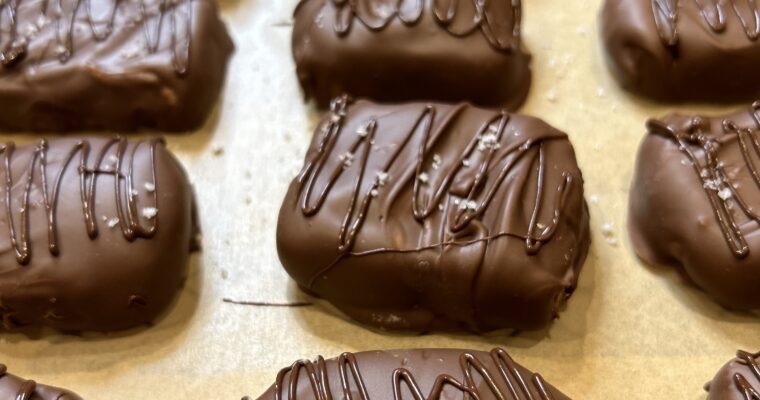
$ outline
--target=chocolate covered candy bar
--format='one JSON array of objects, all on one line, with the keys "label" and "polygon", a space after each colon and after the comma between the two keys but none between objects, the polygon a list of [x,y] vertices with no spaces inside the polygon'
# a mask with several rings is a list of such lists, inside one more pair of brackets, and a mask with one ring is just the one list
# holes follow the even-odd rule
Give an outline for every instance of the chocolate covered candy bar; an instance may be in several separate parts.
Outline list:
[{"label": "chocolate covered candy bar", "polygon": [[606,0],[601,16],[602,39],[608,55],[608,64],[613,74],[625,89],[653,98],[670,101],[704,101],[713,103],[717,101],[753,101],[760,95],[760,39],[760,2],[743,0]]},{"label": "chocolate covered candy bar", "polygon": [[4,16],[0,21],[0,122],[1,130],[64,131],[90,129],[132,130],[144,127],[170,131],[182,131],[197,128],[203,123],[215,102],[223,82],[227,61],[234,47],[218,15],[214,0],[60,0],[11,0],[1,3],[0,11]]},{"label": "chocolate covered candy bar", "polygon": [[477,0],[448,1],[428,0],[378,0],[356,1],[334,0],[302,0],[296,8],[292,43],[298,78],[307,98],[314,98],[320,107],[327,107],[331,99],[345,93],[381,101],[435,100],[457,102],[466,100],[477,104],[515,109],[525,100],[530,84],[529,55],[524,52],[520,38],[521,0],[494,0],[485,2]]},{"label": "chocolate covered candy bar", "polygon": [[630,196],[629,229],[636,253],[648,263],[674,266],[721,304],[734,309],[760,309],[760,236],[756,235],[760,221],[760,102],[751,107],[726,116],[709,117],[674,114],[647,122],[648,134],[640,147]]},{"label": "chocolate covered candy bar", "polygon": [[149,323],[167,308],[176,295],[186,276],[191,244],[196,233],[192,192],[183,169],[159,139],[128,141],[122,138],[69,138],[56,140],[41,140],[37,144],[17,147],[12,142],[0,146],[0,279],[0,319],[3,328],[11,330],[31,325],[46,326],[66,331],[114,331]]},{"label": "chocolate covered candy bar", "polygon": [[490,352],[450,349],[424,349],[375,351],[356,353],[345,353],[334,359],[326,360],[320,356],[315,361],[299,360],[278,373],[274,384],[258,400],[298,399],[311,400],[335,398],[359,398],[367,400],[382,399],[386,400],[475,398],[482,400],[561,400],[569,398],[545,381],[541,375],[532,372],[517,363],[502,349],[497,348]]},{"label": "chocolate covered candy bar", "polygon": [[328,300],[355,320],[374,327],[394,330],[467,329],[482,331],[504,328],[537,329],[549,324],[574,289],[589,246],[588,212],[583,197],[583,180],[567,135],[535,118],[478,108],[467,104],[416,103],[381,105],[365,101],[353,102],[344,97],[334,100],[331,111],[318,126],[301,172],[292,183],[281,208],[277,237],[279,256],[286,270],[302,288]]}]

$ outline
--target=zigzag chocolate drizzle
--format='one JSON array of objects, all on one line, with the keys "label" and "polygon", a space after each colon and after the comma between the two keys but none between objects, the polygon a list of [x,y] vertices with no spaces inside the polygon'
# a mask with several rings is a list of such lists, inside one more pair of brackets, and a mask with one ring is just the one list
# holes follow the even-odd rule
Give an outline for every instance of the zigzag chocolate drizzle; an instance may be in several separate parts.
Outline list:
[{"label": "zigzag chocolate drizzle", "polygon": [[740,129],[731,121],[723,121],[724,136],[710,135],[708,122],[698,117],[692,118],[685,130],[678,130],[658,120],[648,120],[647,127],[650,132],[668,137],[675,141],[681,150],[689,159],[693,168],[702,181],[704,190],[712,206],[715,217],[732,252],[738,258],[746,258],[750,253],[749,247],[742,232],[730,210],[730,204],[735,203],[746,217],[760,224],[760,215],[754,212],[731,182],[717,153],[720,146],[732,140],[737,140],[747,167],[759,191],[760,189],[760,172],[753,158],[760,158],[760,143],[757,136],[760,132],[760,101],[753,103],[750,111],[756,123],[756,129]]},{"label": "zigzag chocolate drizzle", "polygon": [[[490,353],[491,359],[497,367],[496,371],[488,369],[483,362],[470,352],[461,353],[459,363],[464,379],[460,380],[448,374],[442,374],[437,377],[429,393],[424,395],[412,372],[405,368],[397,368],[392,371],[389,383],[392,387],[395,400],[405,400],[402,390],[403,385],[411,392],[413,400],[438,400],[448,386],[460,391],[465,398],[480,399],[484,394],[488,393],[499,399],[506,400],[553,400],[553,396],[548,392],[546,383],[540,374],[535,373],[527,380],[519,370],[513,360],[503,349],[495,348]],[[302,370],[308,374],[310,387],[316,400],[331,400],[335,397],[339,398],[352,399],[356,394],[351,385],[357,389],[360,400],[368,400],[372,399],[365,385],[358,362],[352,353],[342,353],[337,360],[343,393],[331,393],[326,363],[323,357],[319,356],[316,363],[309,360],[298,360],[290,367],[282,369],[278,374],[275,383],[275,400],[282,400],[286,374],[290,373],[288,383],[288,400],[297,400],[299,377]],[[479,375],[487,385],[475,385],[474,374]],[[506,385],[508,392],[502,391],[496,383],[500,378]],[[531,392],[531,387],[540,395],[537,399]],[[487,391],[480,390],[485,386]]]},{"label": "zigzag chocolate drizzle", "polygon": [[[455,106],[434,132],[432,126],[437,112],[435,106],[427,105],[379,171],[369,171],[376,180],[362,193],[362,186],[368,172],[367,165],[378,121],[373,119],[366,122],[349,148],[347,156],[358,161],[359,166],[349,205],[338,233],[338,258],[312,276],[309,287],[336,265],[343,257],[350,255],[358,256],[384,252],[414,252],[452,245],[466,245],[505,236],[510,236],[524,240],[527,254],[536,254],[545,243],[552,239],[559,223],[562,209],[574,178],[567,172],[562,172],[562,181],[558,188],[551,224],[541,225],[537,218],[542,208],[545,189],[545,155],[544,142],[551,139],[517,141],[502,149],[500,143],[510,117],[506,111],[499,112],[476,132],[457,160],[444,175],[442,182],[430,191],[432,195],[421,196],[423,165],[435,143],[445,134],[450,125],[464,109],[464,105]],[[411,249],[375,249],[358,253],[351,252],[357,235],[363,224],[370,206],[383,184],[381,176],[387,176],[390,169],[399,156],[410,144],[421,127],[423,139],[417,149],[416,170],[411,208],[415,219],[421,222],[437,211],[446,213],[449,233],[460,232],[486,211],[500,187],[514,166],[524,157],[531,157],[531,164],[537,167],[536,196],[529,224],[524,234],[509,232],[497,232],[488,237],[460,243],[446,237],[446,230],[442,228],[440,242],[426,247]],[[343,125],[350,100],[345,96],[332,101],[330,119],[323,127],[320,140],[315,153],[307,162],[297,178],[301,211],[306,216],[312,216],[319,211],[337,180],[348,168],[343,164],[337,165],[329,173],[329,180],[321,192],[312,200],[315,183],[333,151],[338,138],[343,132]],[[458,201],[459,207],[450,215],[448,205],[453,197],[449,192],[454,179],[476,150],[485,154],[479,164],[469,166],[478,171],[469,187],[468,194]],[[483,187],[492,166],[508,156],[513,156],[501,168],[490,186]],[[476,197],[481,190],[486,193],[478,202]],[[498,149],[501,159],[496,159]]]},{"label": "zigzag chocolate drizzle", "polygon": [[[13,67],[24,59],[30,41],[35,40],[36,32],[30,35],[19,33],[19,27],[22,22],[34,26],[36,30],[55,29],[55,42],[48,47],[56,52],[60,63],[66,63],[75,53],[75,24],[83,12],[93,39],[98,43],[108,39],[114,31],[117,12],[125,1],[121,0],[109,0],[113,5],[106,21],[95,21],[92,12],[92,0],[38,0],[39,5],[30,5],[25,7],[39,6],[39,13],[32,13],[39,19],[31,21],[19,21],[20,8],[27,0],[2,0],[0,4],[0,39],[0,65],[7,68]],[[171,39],[172,61],[177,74],[186,74],[189,61],[192,13],[191,0],[158,0],[157,11],[149,10],[146,0],[138,0],[139,4],[139,12],[134,15],[134,23],[141,24],[144,36],[145,50],[150,54],[157,53],[164,26],[168,23],[171,30]],[[177,11],[178,7],[184,7],[188,16],[183,33],[177,29]],[[53,21],[53,28],[48,27],[49,21]]]},{"label": "zigzag chocolate drizzle", "polygon": [[[136,192],[133,181],[134,160],[137,150],[145,143],[150,146],[152,176],[154,188],[152,192],[153,202],[153,209],[157,210],[158,192],[156,179],[155,148],[158,143],[164,143],[159,139],[154,139],[150,142],[136,142],[127,158],[127,140],[123,138],[114,138],[107,142],[95,157],[94,165],[90,165],[89,157],[91,148],[89,140],[80,140],[73,145],[62,162],[59,170],[54,172],[54,179],[49,184],[48,157],[49,143],[42,139],[34,149],[27,172],[25,186],[21,205],[13,204],[12,189],[14,185],[11,167],[15,146],[12,142],[0,146],[0,154],[2,161],[0,175],[4,175],[4,203],[11,243],[14,249],[17,262],[22,265],[29,263],[31,256],[29,229],[30,195],[34,186],[35,176],[39,176],[42,195],[48,228],[48,245],[51,255],[58,256],[60,252],[57,235],[57,210],[59,194],[63,177],[69,167],[75,167],[79,175],[80,193],[85,227],[90,238],[96,239],[98,232],[94,206],[98,175],[115,175],[113,190],[115,194],[118,223],[125,238],[130,241],[140,238],[150,238],[155,235],[158,225],[158,215],[151,217],[152,224],[146,227],[141,225],[137,209]],[[115,147],[115,155],[110,165],[103,166],[105,157]],[[126,158],[128,162],[126,172],[122,172]],[[17,209],[19,217],[13,217]],[[78,163],[73,161],[79,155]]]},{"label": "zigzag chocolate drizzle", "polygon": [[[14,400],[30,400],[35,393],[36,389],[36,382],[32,380],[25,380],[21,385],[16,394]],[[7,368],[4,364],[0,364],[0,380],[5,376],[7,372]]]},{"label": "zigzag chocolate drizzle", "polygon": [[[693,2],[699,10],[709,28],[715,33],[723,32],[727,27],[726,13],[734,12],[741,22],[748,39],[755,42],[760,36],[760,4],[755,0],[651,0],[653,12],[657,30],[664,45],[671,47],[677,46],[679,42],[678,22],[679,8],[684,6],[681,2]],[[730,4],[730,9],[726,9]]]},{"label": "zigzag chocolate drizzle", "polygon": [[[737,388],[743,395],[746,400],[760,400],[760,387],[756,387],[743,375],[739,373],[735,373],[733,379]],[[760,359],[760,352],[754,354],[739,350],[736,355],[740,363],[745,365],[749,368],[753,375],[751,378],[754,382],[760,383],[760,366],[758,363],[758,359]]]},{"label": "zigzag chocolate drizzle", "polygon": [[[430,2],[436,23],[452,35],[460,37],[470,35],[479,29],[492,46],[501,51],[509,51],[519,46],[521,11],[521,0],[329,0],[336,9],[334,30],[341,36],[349,33],[355,20],[370,30],[377,31],[384,30],[395,18],[408,27],[417,24],[422,17],[426,3]],[[462,13],[458,8],[463,7],[460,2],[470,3],[474,13],[473,21],[462,21],[456,17]]]}]

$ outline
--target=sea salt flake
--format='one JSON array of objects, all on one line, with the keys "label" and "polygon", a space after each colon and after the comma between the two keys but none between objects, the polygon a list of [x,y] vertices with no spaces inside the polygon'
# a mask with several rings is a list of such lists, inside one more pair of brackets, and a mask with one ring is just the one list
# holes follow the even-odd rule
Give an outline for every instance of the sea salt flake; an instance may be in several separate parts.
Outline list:
[{"label": "sea salt flake", "polygon": [[440,155],[436,154],[434,154],[433,157],[432,167],[435,171],[436,170],[440,167],[442,163],[442,159]]},{"label": "sea salt flake", "polygon": [[354,156],[351,152],[347,152],[342,154],[339,156],[339,161],[343,163],[343,168],[347,168],[351,166],[354,160]]},{"label": "sea salt flake", "polygon": [[481,135],[479,138],[478,147],[478,151],[484,151],[488,149],[492,149],[494,150],[500,148],[500,144],[497,136],[494,132],[489,130],[489,132]]},{"label": "sea salt flake", "polygon": [[158,209],[154,207],[146,207],[142,209],[142,216],[147,219],[154,219],[158,212]]},{"label": "sea salt flake", "polygon": [[363,125],[358,128],[356,134],[361,137],[365,137],[369,134],[368,125]]},{"label": "sea salt flake", "polygon": [[423,172],[418,175],[418,180],[424,184],[426,184],[429,180],[429,176],[427,173]]},{"label": "sea salt flake", "polygon": [[147,192],[151,193],[155,192],[155,184],[151,182],[145,182],[144,185],[144,187]]},{"label": "sea salt flake", "polygon": [[107,221],[107,225],[109,228],[113,228],[117,226],[119,223],[119,218],[112,218]]},{"label": "sea salt flake", "polygon": [[380,171],[382,172],[377,172],[376,181],[378,185],[379,186],[383,186],[387,184],[388,180],[388,173],[384,172]]},{"label": "sea salt flake", "polygon": [[718,195],[721,199],[725,201],[732,197],[733,194],[730,188],[726,187],[723,187],[718,193]]},{"label": "sea salt flake", "polygon": [[614,232],[614,224],[609,222],[608,223],[604,223],[601,228],[602,230],[602,234],[607,237],[613,236]]}]

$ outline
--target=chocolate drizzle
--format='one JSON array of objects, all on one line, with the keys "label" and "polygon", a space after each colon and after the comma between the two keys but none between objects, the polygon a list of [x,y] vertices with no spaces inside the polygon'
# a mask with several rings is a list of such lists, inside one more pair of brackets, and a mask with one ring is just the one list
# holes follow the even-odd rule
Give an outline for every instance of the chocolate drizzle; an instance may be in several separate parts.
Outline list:
[{"label": "chocolate drizzle", "polygon": [[[360,167],[351,169],[357,173],[349,203],[337,237],[339,257],[311,277],[308,287],[312,288],[317,280],[328,272],[346,255],[359,256],[381,253],[402,253],[449,246],[462,246],[506,236],[524,240],[527,254],[536,254],[546,242],[550,241],[556,232],[567,195],[573,183],[573,176],[563,171],[561,184],[557,187],[552,221],[543,225],[537,220],[544,203],[546,163],[543,142],[552,138],[509,143],[509,147],[501,148],[502,138],[511,115],[503,111],[497,113],[477,130],[454,164],[443,173],[443,178],[438,186],[422,193],[423,184],[427,186],[423,166],[436,142],[443,136],[465,107],[461,105],[455,107],[443,118],[443,122],[433,131],[432,126],[437,113],[435,105],[427,105],[398,145],[379,170],[367,171],[368,160],[378,122],[375,118],[365,122],[344,157],[358,162]],[[363,224],[373,200],[377,197],[393,164],[410,144],[414,136],[421,131],[423,135],[417,153],[411,210],[414,217],[420,224],[435,212],[443,212],[449,224],[442,227],[439,240],[432,245],[411,249],[380,248],[361,252],[351,252],[357,236]],[[537,168],[536,194],[531,216],[525,233],[505,232],[494,233],[487,237],[468,241],[457,241],[453,238],[473,221],[483,215],[512,169],[524,157],[531,157],[531,168]],[[322,127],[321,138],[313,155],[306,163],[297,178],[300,208],[304,216],[313,216],[319,211],[339,177],[349,169],[345,163],[338,164],[329,173],[323,170],[343,129],[344,120],[351,100],[344,96],[332,101],[329,121]],[[454,179],[478,150],[484,155],[468,168],[478,171],[463,191],[452,189]],[[316,199],[312,200],[316,182],[321,173],[328,173],[329,180]],[[488,175],[503,159],[507,160],[497,172],[497,177],[489,187],[484,187]],[[363,183],[368,173],[376,179],[362,193]],[[486,193],[479,200],[476,196],[482,192]],[[450,207],[453,202],[459,207]]]},{"label": "chocolate drizzle", "polygon": [[[30,400],[35,393],[36,389],[36,382],[32,380],[24,380],[21,384],[13,400]],[[0,380],[7,374],[7,369],[4,364],[0,364]]]},{"label": "chocolate drizzle", "polygon": [[700,12],[707,26],[716,34],[725,31],[727,24],[727,14],[733,12],[740,20],[747,37],[750,41],[756,41],[760,35],[760,4],[755,0],[651,0],[653,13],[658,33],[664,45],[671,47],[677,46],[679,42],[678,20],[679,8],[686,6],[681,2],[693,2]]},{"label": "chocolate drizzle", "polygon": [[730,179],[724,168],[724,163],[719,159],[718,152],[721,146],[730,141],[737,140],[739,144],[743,158],[756,186],[760,191],[760,171],[754,159],[760,159],[760,142],[758,138],[760,126],[760,100],[752,105],[750,112],[756,124],[755,129],[739,128],[733,121],[723,120],[723,135],[717,136],[711,135],[709,121],[693,116],[684,129],[678,129],[659,120],[648,120],[647,127],[650,132],[669,137],[677,143],[680,149],[688,158],[695,171],[702,181],[704,190],[711,204],[715,217],[732,252],[738,258],[746,258],[750,251],[740,227],[731,211],[731,204],[735,203],[746,217],[760,224],[760,215],[753,211],[751,205],[746,202]]},{"label": "chocolate drizzle", "polygon": [[[60,253],[57,228],[59,192],[64,175],[70,166],[75,168],[79,175],[80,196],[85,227],[90,238],[95,239],[98,235],[98,228],[95,216],[95,198],[98,175],[111,175],[115,177],[113,190],[115,194],[118,222],[125,240],[132,241],[138,238],[152,238],[158,229],[158,215],[149,216],[150,225],[143,226],[138,215],[136,190],[133,181],[135,154],[142,145],[149,145],[151,149],[151,166],[154,189],[150,195],[153,199],[151,209],[157,212],[158,192],[156,179],[155,148],[158,143],[164,143],[159,139],[154,139],[147,142],[137,142],[128,153],[128,144],[126,139],[117,137],[109,140],[95,157],[94,165],[89,162],[91,147],[89,140],[79,140],[71,147],[50,183],[48,171],[48,142],[43,139],[35,147],[30,161],[22,198],[20,205],[14,205],[12,191],[14,184],[11,167],[15,146],[12,142],[0,146],[5,192],[4,201],[11,243],[14,249],[17,262],[25,266],[31,259],[31,248],[29,231],[30,195],[35,185],[35,177],[38,173],[48,228],[48,245],[50,253],[57,257]],[[110,164],[104,164],[105,157],[113,151]],[[14,219],[14,213],[17,209],[19,216]],[[77,154],[80,158],[75,162]]]},{"label": "chocolate drizzle", "polygon": [[[34,40],[37,30],[45,29],[51,20],[54,29],[53,42],[47,47],[55,52],[60,63],[65,63],[73,57],[76,49],[75,37],[77,18],[83,13],[93,39],[98,42],[106,41],[115,30],[119,7],[129,10],[133,9],[124,5],[127,1],[119,0],[110,0],[112,5],[105,21],[95,21],[92,10],[92,0],[43,0],[24,7],[38,7],[39,11],[35,13],[20,13],[20,7],[26,2],[22,0],[5,0],[0,3],[0,41],[0,65],[6,68],[12,68],[25,58],[30,41]],[[145,4],[151,0],[139,0],[139,9],[133,14],[125,15],[125,24],[136,23],[141,25],[144,36],[144,48],[150,54],[158,52],[163,29],[170,29],[172,61],[176,73],[181,75],[187,73],[191,38],[192,0],[158,0],[157,4]],[[184,7],[187,17],[182,31],[178,27],[178,8]],[[31,34],[18,31],[23,22],[36,27]],[[33,15],[37,20],[19,21],[22,15]]]},{"label": "chocolate drizzle", "polygon": [[[758,359],[760,359],[760,352],[752,354],[745,351],[739,350],[736,355],[739,363],[748,367],[752,374],[751,380],[760,384],[760,366],[758,363]],[[760,387],[757,387],[750,383],[747,377],[746,377],[740,373],[735,373],[733,377],[736,387],[742,394],[746,400],[760,400]]]},{"label": "chocolate drizzle", "polygon": [[[412,26],[418,23],[422,17],[427,3],[431,3],[433,16],[437,24],[452,35],[459,37],[468,36],[479,29],[493,47],[501,51],[510,51],[519,47],[520,36],[521,0],[329,0],[336,10],[334,29],[338,35],[346,36],[350,31],[355,20],[371,31],[379,31],[384,29],[396,19],[406,26]],[[470,13],[462,11],[466,6],[471,8],[472,17],[470,21],[465,20]]]},{"label": "chocolate drizzle", "polygon": [[[488,394],[503,400],[554,400],[544,379],[537,372],[526,378],[511,357],[503,349],[495,348],[490,353],[491,360],[497,369],[490,368],[472,352],[462,352],[459,358],[459,365],[464,378],[460,380],[449,374],[441,374],[436,377],[429,393],[425,396],[412,371],[403,367],[394,369],[391,374],[389,383],[392,387],[394,400],[403,400],[409,398],[402,395],[405,386],[415,400],[439,400],[446,388],[450,387],[460,391],[465,398],[481,399]],[[299,376],[302,371],[307,374],[314,398],[318,400],[330,400],[334,397],[350,399],[357,397],[363,400],[368,400],[372,398],[365,384],[359,364],[354,354],[346,352],[340,355],[337,360],[343,393],[333,393],[330,386],[327,364],[323,357],[319,356],[316,362],[305,360],[296,361],[293,365],[280,371],[277,376],[274,387],[274,400],[283,400],[283,390],[286,386],[286,375],[290,373],[287,385],[290,400],[296,400],[299,386]],[[496,382],[501,379],[508,391],[502,390]],[[475,376],[480,376],[485,384],[476,385]],[[535,397],[531,389],[539,394]]]}]

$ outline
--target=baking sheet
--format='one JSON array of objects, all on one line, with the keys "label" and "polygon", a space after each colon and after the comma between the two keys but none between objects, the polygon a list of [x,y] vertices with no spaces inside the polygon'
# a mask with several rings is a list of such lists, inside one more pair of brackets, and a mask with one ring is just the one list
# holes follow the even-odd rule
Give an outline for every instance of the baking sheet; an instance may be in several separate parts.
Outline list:
[{"label": "baking sheet", "polygon": [[[216,113],[203,130],[185,136],[169,136],[169,144],[186,167],[196,187],[204,233],[203,251],[193,259],[191,276],[177,304],[154,327],[113,335],[88,335],[81,337],[50,334],[34,339],[14,334],[0,335],[0,360],[14,373],[45,383],[71,388],[87,399],[238,399],[247,394],[255,398],[273,382],[278,369],[299,358],[381,348],[426,347],[507,348],[518,361],[536,371],[573,398],[602,399],[705,399],[701,387],[737,349],[760,349],[760,317],[726,312],[693,288],[685,287],[675,272],[643,266],[635,257],[625,234],[626,203],[636,149],[644,133],[644,119],[675,109],[634,99],[618,89],[605,68],[598,40],[596,17],[602,0],[524,0],[524,39],[533,56],[534,79],[530,97],[522,112],[537,115],[571,135],[586,182],[585,188],[592,215],[593,245],[577,290],[561,318],[546,331],[510,337],[499,335],[480,336],[463,334],[391,335],[366,330],[324,307],[254,307],[223,303],[222,298],[250,301],[289,302],[307,300],[288,279],[277,258],[274,238],[278,208],[289,182],[298,170],[318,114],[302,103],[290,53],[291,13],[297,0],[223,0],[222,10],[238,48],[229,69],[226,88]],[[727,108],[686,106],[679,109],[721,112]]]}]

